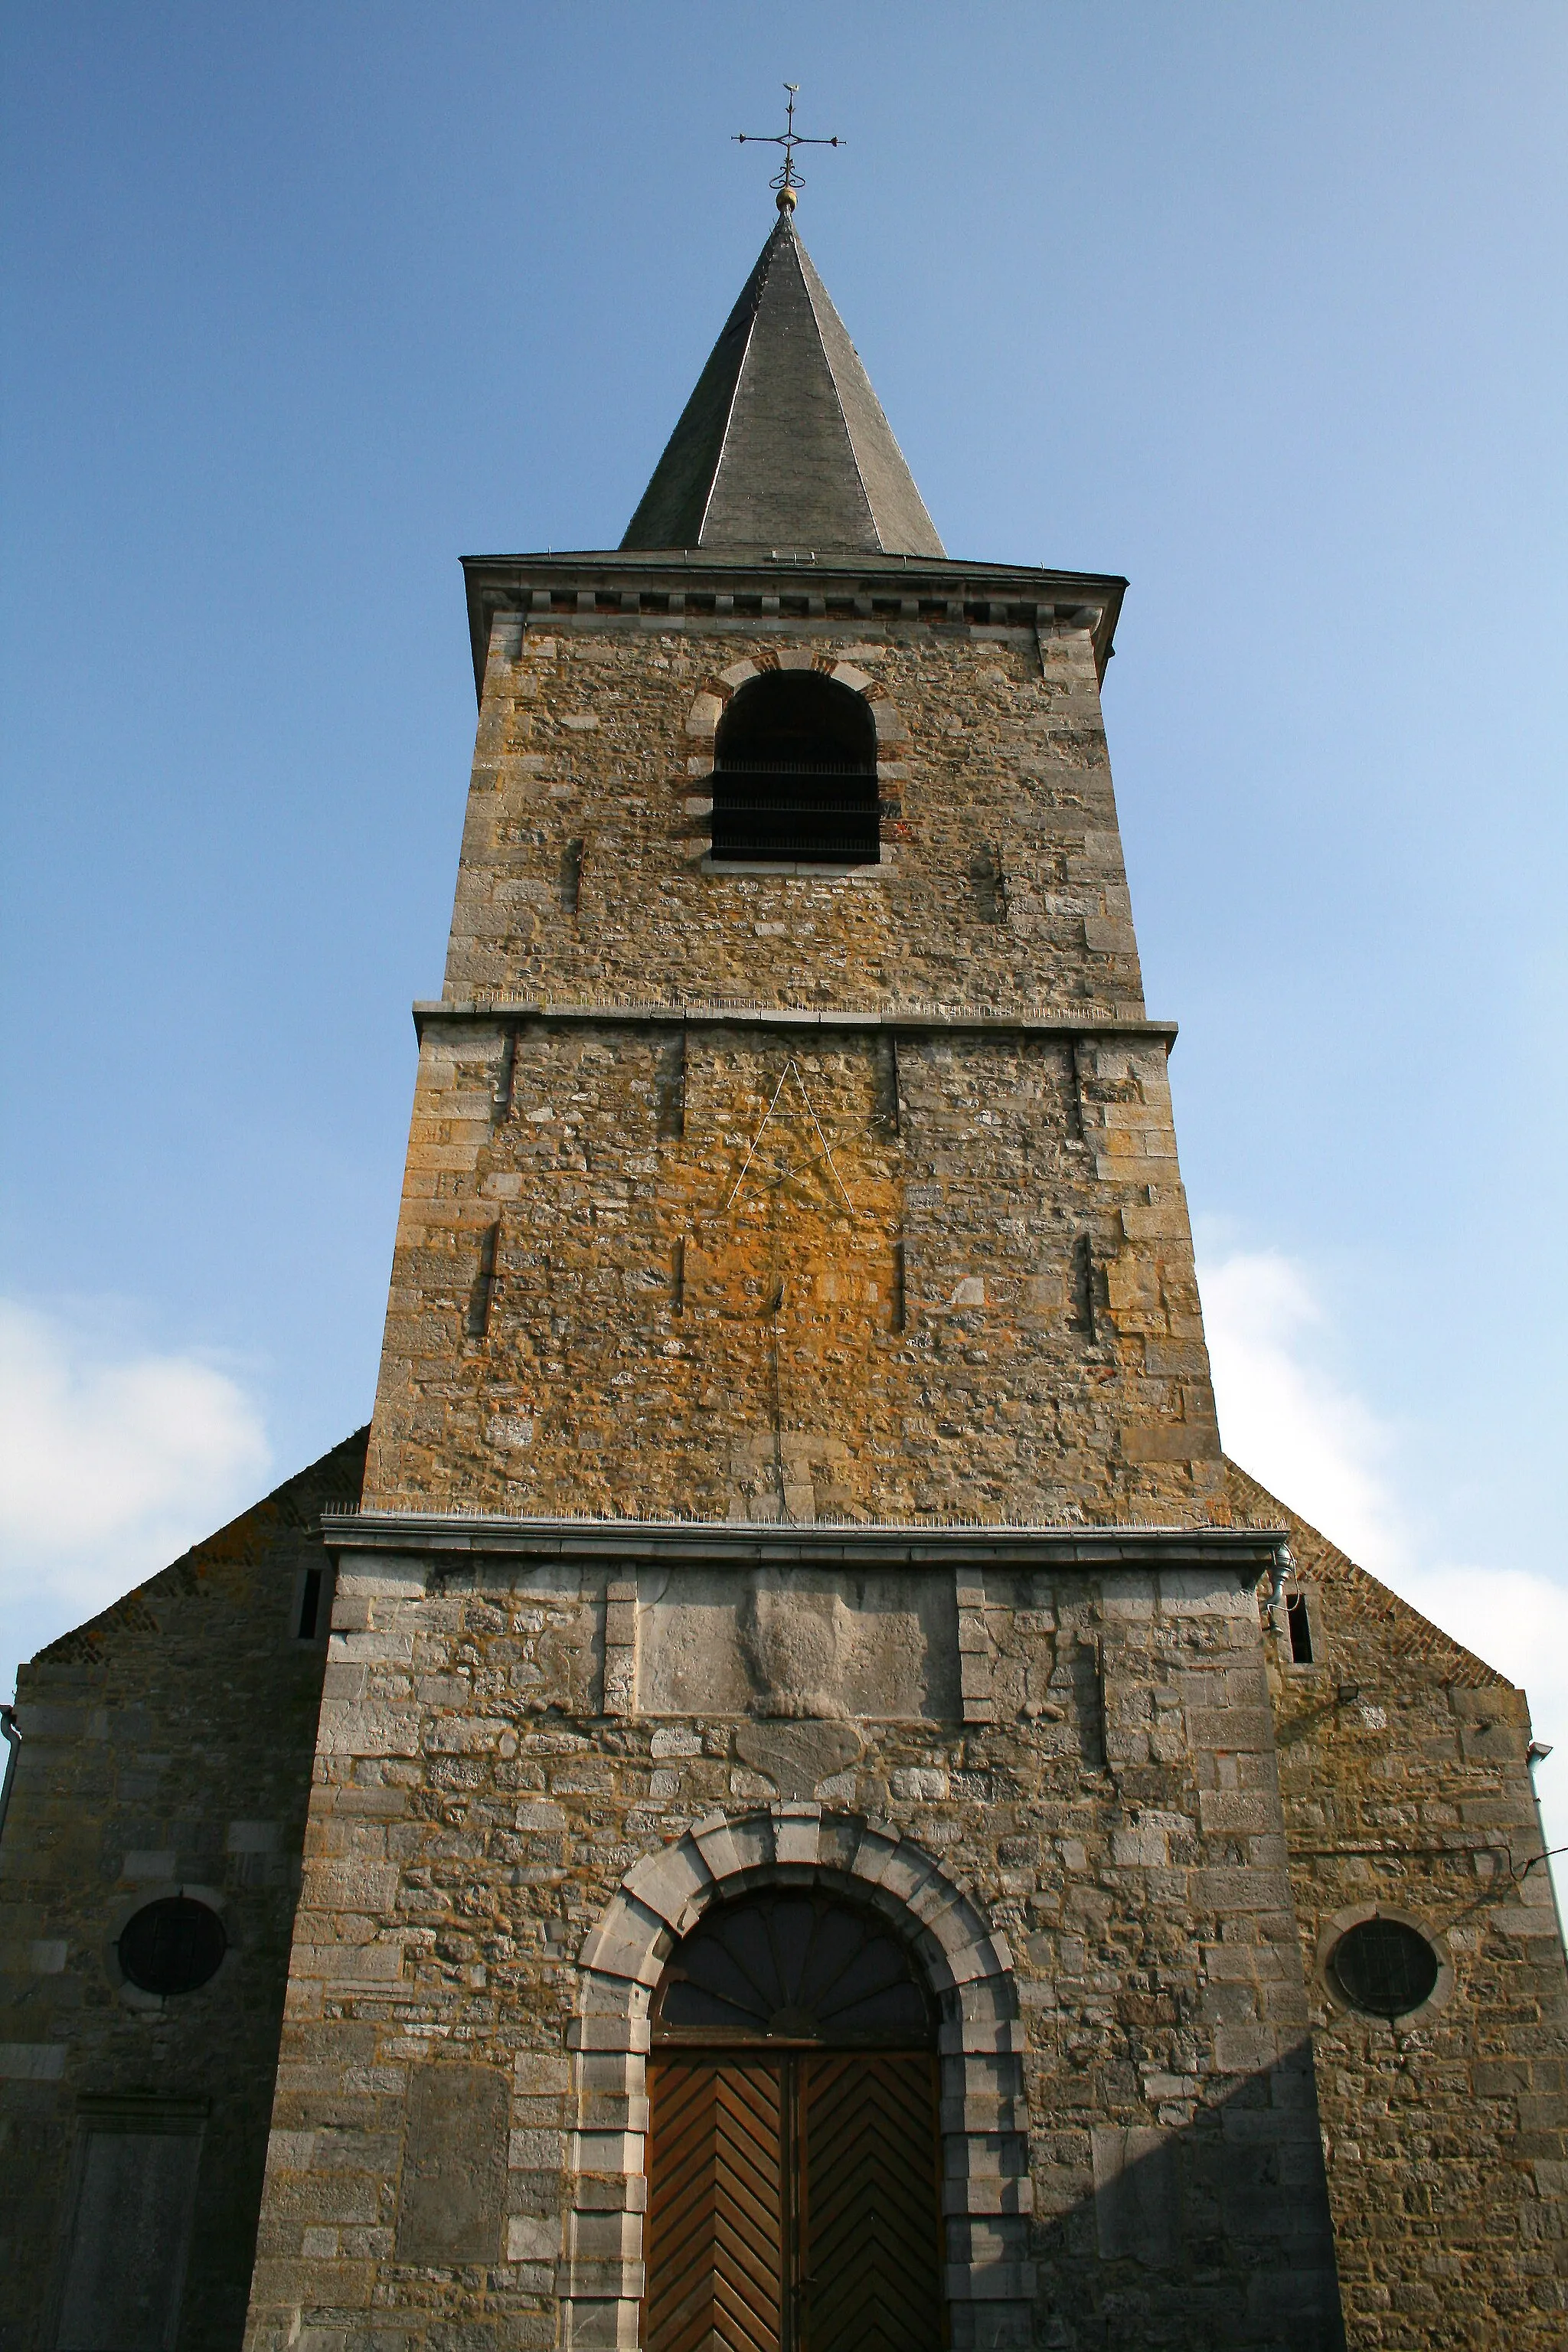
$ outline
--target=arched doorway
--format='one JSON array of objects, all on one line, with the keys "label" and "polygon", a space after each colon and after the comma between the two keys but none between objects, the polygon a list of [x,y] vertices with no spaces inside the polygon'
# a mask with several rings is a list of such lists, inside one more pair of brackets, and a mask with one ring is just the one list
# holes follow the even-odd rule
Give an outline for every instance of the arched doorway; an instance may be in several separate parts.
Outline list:
[{"label": "arched doorway", "polygon": [[944,2339],[936,2015],[911,1955],[880,1915],[819,1890],[775,1887],[710,1908],[669,1955],[653,2000],[644,2352],[938,2352]]}]

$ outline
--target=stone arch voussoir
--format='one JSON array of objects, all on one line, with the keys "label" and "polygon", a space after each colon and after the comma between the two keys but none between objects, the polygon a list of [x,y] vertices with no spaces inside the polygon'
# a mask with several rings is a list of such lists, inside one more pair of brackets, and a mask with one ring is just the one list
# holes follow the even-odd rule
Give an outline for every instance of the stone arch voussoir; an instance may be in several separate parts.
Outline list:
[{"label": "stone arch voussoir", "polygon": [[878,690],[879,682],[849,662],[830,659],[798,665],[785,658],[773,662],[745,657],[708,677],[689,706],[685,724],[686,736],[694,742],[710,747],[725,710],[738,689],[752,678],[775,667],[811,667],[862,697],[869,706],[880,757],[884,748],[907,741],[910,729],[897,701]]},{"label": "stone arch voussoir", "polygon": [[636,2347],[642,2285],[641,2216],[646,2205],[647,2064],[652,1994],[668,1955],[712,1904],[769,1885],[818,1885],[864,1901],[887,1917],[915,1952],[944,2011],[939,2037],[948,2299],[954,2352],[1026,2344],[1035,2279],[1026,2256],[1030,2193],[1019,2003],[1006,1939],[938,1860],[891,1824],[784,1801],[742,1814],[710,1813],[674,1842],[636,1862],[581,1947],[577,2010],[570,2029],[576,2115],[569,2149],[571,2208],[559,2283],[564,2347]]}]

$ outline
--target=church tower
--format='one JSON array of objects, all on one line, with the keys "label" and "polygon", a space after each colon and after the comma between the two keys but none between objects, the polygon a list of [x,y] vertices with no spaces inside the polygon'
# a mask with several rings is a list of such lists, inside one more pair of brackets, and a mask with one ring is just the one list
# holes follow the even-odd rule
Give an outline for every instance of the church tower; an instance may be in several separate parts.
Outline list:
[{"label": "church tower", "polygon": [[[1403,1913],[1315,1891],[1334,1801],[1311,1779],[1358,1686],[1323,1695],[1320,1603],[1293,1583],[1282,1514],[1222,1461],[1165,1075],[1174,1028],[1145,1009],[1100,701],[1125,583],[1114,578],[949,558],[796,226],[787,171],[778,219],[616,551],[475,558],[466,566],[479,718],[443,993],[421,1005],[415,1109],[363,1504],[323,1521],[337,1584],[250,2312],[251,2352],[642,2346],[649,2352],[902,2352],[1164,2343],[1195,2352],[1330,2352],[1344,2341],[1310,2022],[1312,2001],[1387,2020],[1441,2005],[1447,1961]],[[1334,2206],[1364,2313],[1386,2307],[1377,2199]],[[1335,2078],[1363,2122],[1379,2105],[1361,2043]],[[1411,2219],[1395,2265],[1419,2284],[1422,2229]],[[1298,1743],[1288,1823],[1276,1722]],[[1521,1700],[1504,1738],[1522,1785]],[[1548,2343],[1546,2304],[1511,2340]]]},{"label": "church tower", "polygon": [[[1280,1566],[1280,1534],[1230,1525],[1165,1071],[1174,1029],[1145,1011],[1100,705],[1121,580],[949,559],[786,203],[615,553],[479,558],[466,566],[480,716],[443,996],[420,1005],[416,1096],[363,1509],[328,1528],[340,1580],[253,2317],[256,2345],[398,2342],[461,2313],[465,2344],[963,2347],[1073,2340],[1073,2210],[1108,2185],[1111,2260],[1162,2247],[1173,2311],[1194,2280],[1266,2315],[1235,2343],[1335,2343],[1337,2305],[1256,1599]],[[1289,2179],[1289,2228],[1261,2189],[1215,2202],[1226,2103],[1247,2104],[1247,2179]],[[1096,1989],[1113,1956],[1142,2021],[1121,2057]],[[1041,2177],[1059,2208],[1060,2275],[1029,2258]],[[1201,2255],[1180,2245],[1182,2198],[1209,2202]],[[1246,1954],[1215,2007],[1204,1952]],[[352,2178],[387,2228],[345,2228]]]},{"label": "church tower", "polygon": [[757,262],[616,555],[473,560],[467,570],[481,715],[443,997],[420,1006],[421,1063],[365,1500],[373,1510],[711,1518],[801,1527],[819,1520],[1210,1521],[1220,1459],[1164,1069],[1173,1029],[1145,1013],[1099,701],[1123,584],[1115,579],[949,562],[858,359],[785,210]]},{"label": "church tower", "polygon": [[1144,1007],[1100,702],[1123,582],[949,558],[795,223],[792,122],[777,221],[616,551],[476,558],[466,567],[479,716],[444,988],[421,1005],[415,1102],[374,1423],[20,1670],[0,1811],[0,2352],[1561,2352],[1568,2310],[1568,1978],[1533,1795],[1526,1698],[1221,1456],[1166,1079],[1173,1028]]}]

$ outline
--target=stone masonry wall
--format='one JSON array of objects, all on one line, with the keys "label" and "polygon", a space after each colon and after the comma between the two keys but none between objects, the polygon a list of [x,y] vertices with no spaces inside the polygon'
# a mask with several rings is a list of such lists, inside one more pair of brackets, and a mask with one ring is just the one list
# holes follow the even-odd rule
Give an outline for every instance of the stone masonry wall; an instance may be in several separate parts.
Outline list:
[{"label": "stone masonry wall", "polygon": [[[251,2352],[436,2352],[637,2340],[647,1987],[691,1906],[791,1871],[966,1922],[930,1961],[989,1970],[980,2009],[953,1983],[943,2046],[949,2278],[955,2346],[1331,2347],[1341,2339],[1310,2032],[1336,2070],[1322,2117],[1358,2347],[1480,2346],[1500,2317],[1531,2347],[1554,2340],[1560,1952],[1527,1877],[1498,1901],[1475,1841],[1521,1825],[1520,1707],[1481,1668],[1402,1621],[1410,1737],[1374,1749],[1385,1702],[1308,1694],[1241,1579],[1140,1566],[1074,1570],[1060,1548],[953,1570],[913,1550],[903,1585],[802,1564],[836,1522],[1038,1522],[1047,1528],[1218,1528],[1281,1516],[1220,1458],[1163,1066],[1170,1033],[1144,1018],[1089,639],[1075,630],[625,621],[580,613],[492,628],[444,999],[426,1009],[365,1502],[386,1518],[336,1533],[344,1551],[252,2304]],[[713,738],[729,696],[768,664],[826,668],[873,708],[887,856],[855,874],[716,871],[708,855]],[[1432,2013],[1380,2040],[1330,2000],[1322,1954],[1356,1904],[1395,1883],[1448,1955]],[[538,1564],[521,1521],[583,1514],[609,1525],[711,1517],[635,1572],[574,1538],[576,1563]],[[511,1518],[482,1566],[425,1555],[450,1510]],[[1491,1905],[1487,1927],[1434,1916],[1433,1869]]]},{"label": "stone masonry wall", "polygon": [[793,1517],[985,1513],[1022,1518],[1205,1516],[1218,1488],[1218,1443],[1173,1139],[1163,1037],[813,1034],[687,1024],[575,1022],[426,1024],[366,1494],[375,1506]]},{"label": "stone masonry wall", "polygon": [[[491,630],[448,959],[446,994],[642,1003],[645,999],[846,1004],[890,999],[972,1005],[1013,1001],[1141,1013],[1142,994],[1091,641],[1087,633],[894,624],[858,635],[805,621],[760,629],[693,621],[665,633],[602,616],[542,627],[501,614]],[[714,724],[733,687],[755,667],[811,665],[862,683],[878,721],[885,861],[844,876],[706,871]]]},{"label": "stone masonry wall", "polygon": [[[356,1498],[363,1461],[363,1431],[20,1671],[17,1719],[24,1738],[0,1858],[0,2347],[26,2352],[57,2339],[46,2327],[71,2218],[71,2162],[83,2116],[119,2101],[122,2118],[153,2126],[172,2101],[206,2110],[178,2352],[218,2352],[239,2342],[247,2291],[326,1643],[294,1639],[300,1578],[324,1559],[309,1531],[325,1504]],[[224,1916],[230,1950],[208,1986],[162,2003],[125,1989],[114,1961],[112,1940],[135,1907],[185,1885],[199,1887]]]},{"label": "stone masonry wall", "polygon": [[[502,614],[492,627],[449,960],[447,1013],[426,1018],[366,1498],[381,1506],[784,1514],[1192,1515],[1217,1491],[1218,1447],[1170,1116],[1165,1033],[1144,1022],[1089,635],[909,625],[851,639],[823,624],[660,633],[604,618],[542,631]],[[704,786],[723,699],[758,667],[818,665],[871,700],[882,755],[885,863],[841,875],[710,870]],[[832,1033],[708,1013],[738,996],[753,1004],[839,1007]],[[845,1029],[843,1007],[934,1004],[950,1012]],[[597,1016],[504,1018],[494,1001],[597,1007]],[[632,1000],[671,1005],[676,1021],[617,1011]]]},{"label": "stone masonry wall", "polygon": [[[964,1890],[1006,1972],[991,2041],[944,2037],[947,2254],[957,2345],[1120,2346],[1329,2347],[1339,2341],[1300,1968],[1285,1862],[1256,1600],[1222,1573],[938,1568],[879,1576],[721,1563],[714,1569],[436,1565],[354,1554],[342,1560],[252,2308],[252,2352],[407,2352],[635,2341],[640,2273],[647,1985],[670,1939],[651,1862],[689,1840],[692,1889],[832,1869],[918,1933],[940,1884]],[[991,1723],[964,1722],[949,1643],[984,1649]],[[593,1989],[620,1973],[633,2028],[617,2040]],[[914,1912],[884,1883],[892,1847],[913,1857],[903,1877]],[[462,2114],[443,2158],[425,2119]],[[443,2161],[444,2237],[425,2188]],[[866,1660],[917,1656],[912,1681]],[[723,1656],[751,1661],[740,1683],[724,1684]],[[689,1706],[700,1676],[718,1706]],[[629,1642],[629,1678],[607,1670]]]},{"label": "stone masonry wall", "polygon": [[[1309,1597],[1316,1663],[1297,1666],[1279,1630],[1268,1643],[1294,1896],[1308,1982],[1340,2273],[1352,2352],[1425,2352],[1448,2347],[1560,2347],[1568,2336],[1568,1970],[1545,1864],[1525,1753],[1531,1730],[1525,1696],[1371,1577],[1234,1465],[1226,1471],[1237,1518],[1289,1529],[1300,1590]],[[1376,1909],[1403,1917],[1435,1942],[1445,1965],[1434,2000],[1394,2030],[1358,2016],[1335,1998],[1324,1964],[1337,1932]]]}]

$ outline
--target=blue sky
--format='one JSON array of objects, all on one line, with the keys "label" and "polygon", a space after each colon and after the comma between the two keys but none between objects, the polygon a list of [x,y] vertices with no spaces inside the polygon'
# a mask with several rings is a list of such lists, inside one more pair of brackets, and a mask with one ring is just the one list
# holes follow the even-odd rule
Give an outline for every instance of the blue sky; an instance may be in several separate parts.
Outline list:
[{"label": "blue sky", "polygon": [[1184,1024],[1173,1068],[1182,1156],[1203,1250],[1226,1441],[1334,1535],[1531,1685],[1542,1736],[1568,1742],[1568,1566],[1558,1506],[1564,1417],[1563,1106],[1564,430],[1568,16],[1559,5],[796,5],[88,6],[32,4],[0,23],[0,264],[7,1129],[0,1375],[9,1385],[0,1680],[29,1651],[368,1415],[414,1061],[408,1002],[438,985],[474,720],[458,557],[468,551],[614,544],[772,217],[766,159],[729,134],[773,125],[785,77],[801,84],[803,122],[847,142],[808,162],[800,223],[953,553],[1128,572],[1132,583],[1105,699],[1152,1010]]}]

